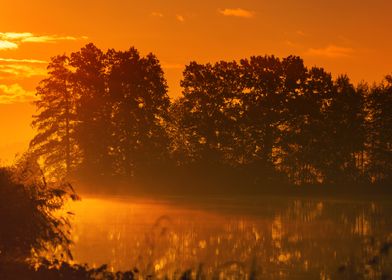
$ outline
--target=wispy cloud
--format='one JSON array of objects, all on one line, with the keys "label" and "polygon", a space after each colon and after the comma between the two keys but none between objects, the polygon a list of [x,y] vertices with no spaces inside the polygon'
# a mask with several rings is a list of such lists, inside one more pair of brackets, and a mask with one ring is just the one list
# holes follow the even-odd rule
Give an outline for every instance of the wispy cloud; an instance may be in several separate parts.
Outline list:
[{"label": "wispy cloud", "polygon": [[47,75],[47,71],[45,67],[37,67],[29,65],[19,64],[0,64],[0,72],[4,77],[4,75],[11,76],[24,77],[28,78],[36,76],[43,76]]},{"label": "wispy cloud", "polygon": [[227,9],[222,9],[218,10],[220,14],[224,15],[225,16],[230,16],[244,18],[253,18],[255,14],[255,12],[247,10],[240,8],[231,9],[229,8],[225,8]]},{"label": "wispy cloud", "polygon": [[336,58],[347,57],[351,56],[354,52],[354,48],[345,47],[334,45],[329,45],[323,48],[311,48],[306,51],[305,54],[311,56],[318,56],[332,58]]},{"label": "wispy cloud", "polygon": [[300,47],[300,44],[297,43],[290,40],[286,40],[284,41],[285,45],[286,45],[290,47],[295,48]]},{"label": "wispy cloud", "polygon": [[4,84],[0,84],[0,104],[8,104],[20,102],[29,102],[34,100],[35,98],[35,92],[33,91],[29,91],[23,88],[21,85],[17,84],[6,85]]},{"label": "wispy cloud", "polygon": [[153,12],[152,11],[151,16],[161,18],[165,16],[160,12]]},{"label": "wispy cloud", "polygon": [[16,43],[8,41],[9,40],[0,40],[0,50],[17,49],[18,47],[18,45]]},{"label": "wispy cloud", "polygon": [[298,30],[294,33],[297,33],[295,34],[302,37],[306,37],[307,35],[304,31],[300,30]]},{"label": "wispy cloud", "polygon": [[84,37],[63,36],[51,35],[45,35],[43,36],[35,36],[27,37],[22,39],[21,42],[25,42],[42,43],[52,43],[60,41],[75,41],[80,39],[84,39]]},{"label": "wispy cloud", "polygon": [[0,80],[6,80],[10,78],[14,79],[15,78],[26,78],[42,76],[46,76],[47,72],[46,67],[47,61],[43,60],[31,59],[26,59],[4,58],[0,57]]},{"label": "wispy cloud", "polygon": [[32,63],[43,64],[47,64],[48,62],[44,60],[28,59],[21,59],[5,58],[0,58],[0,62],[4,62],[21,63]]},{"label": "wispy cloud", "polygon": [[26,32],[19,33],[15,32],[0,32],[0,37],[1,39],[10,40],[20,40],[25,38],[35,36],[32,33]]},{"label": "wispy cloud", "polygon": [[68,41],[85,40],[89,38],[85,36],[78,37],[72,36],[48,35],[38,35],[28,32],[23,32],[19,33],[15,32],[0,32],[0,50],[9,49],[14,49],[18,48],[20,44],[25,43],[53,43],[61,41]]},{"label": "wispy cloud", "polygon": [[181,22],[184,22],[185,21],[185,17],[181,15],[176,15],[176,19]]}]

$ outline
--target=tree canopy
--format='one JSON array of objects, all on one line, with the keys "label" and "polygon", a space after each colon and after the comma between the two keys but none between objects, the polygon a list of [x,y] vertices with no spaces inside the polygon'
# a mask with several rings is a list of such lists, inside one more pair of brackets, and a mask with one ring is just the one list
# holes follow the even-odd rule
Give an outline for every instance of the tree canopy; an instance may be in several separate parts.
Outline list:
[{"label": "tree canopy", "polygon": [[36,104],[39,113],[34,117],[33,125],[39,132],[31,142],[31,149],[36,155],[44,158],[45,164],[58,173],[69,176],[82,174],[95,176],[132,175],[138,170],[157,164],[166,158],[167,138],[163,125],[167,118],[170,102],[167,92],[167,87],[159,61],[152,54],[142,57],[134,47],[124,51],[109,50],[105,53],[92,44],[88,44],[79,51],[72,53],[69,57],[65,55],[54,57],[48,67],[49,77],[43,80],[37,90],[38,100]]},{"label": "tree canopy", "polygon": [[388,76],[382,83],[371,87],[364,83],[354,86],[346,75],[332,79],[332,75],[320,67],[307,68],[299,56],[290,56],[282,59],[274,56],[255,56],[237,61],[221,61],[214,64],[191,62],[185,67],[181,84],[184,94],[175,100],[170,100],[166,80],[158,59],[152,53],[143,57],[134,47],[125,51],[109,50],[104,52],[91,43],[71,54],[54,57],[48,67],[49,75],[37,89],[37,115],[32,123],[39,132],[30,144],[33,152],[60,174],[71,176],[146,178],[161,173],[172,179],[184,174],[194,177],[201,176],[260,186],[269,182],[303,185],[325,184],[331,185],[389,183],[392,163],[391,100],[392,77]]}]

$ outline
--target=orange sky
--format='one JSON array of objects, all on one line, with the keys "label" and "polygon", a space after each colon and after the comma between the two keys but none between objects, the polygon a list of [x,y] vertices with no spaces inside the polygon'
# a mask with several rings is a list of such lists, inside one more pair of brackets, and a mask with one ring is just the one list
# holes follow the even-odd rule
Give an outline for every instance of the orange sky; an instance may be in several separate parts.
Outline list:
[{"label": "orange sky", "polygon": [[174,97],[180,95],[179,83],[184,65],[190,61],[209,62],[237,59],[254,55],[274,54],[278,56],[300,55],[308,66],[319,65],[336,75],[347,73],[355,83],[364,80],[370,82],[381,80],[384,75],[392,72],[392,16],[392,0],[277,0],[273,1],[261,0],[209,0],[146,0],[142,1],[128,0],[36,0],[32,1],[20,0],[0,1],[0,159],[9,161],[17,151],[22,151],[34,133],[29,125],[34,109],[28,102],[32,100],[35,86],[45,73],[45,63],[52,56],[77,50],[86,43],[93,42],[102,49],[112,48],[123,49],[134,46],[143,54],[153,52],[158,56],[164,68],[168,82],[170,95]]}]

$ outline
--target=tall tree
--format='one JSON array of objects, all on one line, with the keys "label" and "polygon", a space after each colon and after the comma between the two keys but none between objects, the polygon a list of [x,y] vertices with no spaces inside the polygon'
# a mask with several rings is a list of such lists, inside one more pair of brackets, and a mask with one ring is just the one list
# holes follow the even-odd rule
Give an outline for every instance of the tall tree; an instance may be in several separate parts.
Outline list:
[{"label": "tall tree", "polygon": [[392,106],[392,76],[388,75],[382,83],[373,87],[370,92],[369,99],[369,150],[370,164],[369,171],[372,181],[385,184],[390,184],[392,181]]},{"label": "tall tree", "polygon": [[364,98],[363,92],[354,87],[347,76],[341,76],[335,81],[330,103],[325,114],[325,121],[327,134],[325,135],[324,154],[325,158],[324,163],[323,170],[325,174],[325,180],[330,183],[337,184],[341,184],[350,182],[354,182],[358,179],[360,174],[356,161],[356,155],[363,151],[365,142],[365,121]]},{"label": "tall tree", "polygon": [[304,66],[302,59],[294,56],[290,56],[281,60],[273,56],[258,56],[240,61],[243,69],[243,79],[248,92],[242,96],[244,107],[244,116],[243,120],[250,133],[252,156],[253,165],[258,171],[254,173],[259,173],[264,179],[276,177],[277,165],[282,161],[281,154],[284,145],[283,138],[284,132],[288,130],[290,117],[289,110],[290,102],[298,97],[303,90],[303,84],[306,79],[307,70]]},{"label": "tall tree", "polygon": [[104,53],[94,45],[90,43],[77,52],[72,53],[70,59],[70,64],[75,70],[72,76],[71,82],[72,82],[73,93],[77,100],[75,108],[77,119],[75,126],[75,135],[82,154],[82,160],[79,173],[92,173],[95,175],[107,175],[112,173],[112,157],[110,156],[112,144],[112,125],[111,121],[112,103],[108,96],[106,81],[107,79],[107,68],[106,57]]},{"label": "tall tree", "polygon": [[163,162],[166,157],[168,150],[168,138],[164,127],[164,123],[168,116],[168,112],[170,100],[167,94],[167,86],[162,69],[156,57],[152,53],[145,57],[141,57],[135,48],[132,48],[127,51],[121,51],[109,50],[107,54],[108,64],[108,92],[112,108],[111,114],[113,125],[113,137],[115,145],[112,149],[115,154],[118,172],[124,174],[133,174],[139,168],[139,173],[148,166],[152,167]]},{"label": "tall tree", "polygon": [[181,84],[183,88],[183,97],[179,102],[182,106],[177,108],[178,112],[179,124],[182,130],[188,134],[188,139],[196,156],[192,161],[203,161],[204,163],[219,164],[235,164],[242,159],[235,153],[242,149],[238,146],[240,139],[238,133],[240,112],[239,111],[241,105],[240,94],[242,94],[242,87],[239,79],[240,75],[240,69],[238,64],[234,62],[222,62],[213,65],[209,64],[204,65],[193,62],[186,67]]},{"label": "tall tree", "polygon": [[283,68],[280,59],[273,56],[264,56],[266,57],[257,56],[242,60],[241,64],[244,74],[243,78],[245,85],[248,90],[247,94],[243,96],[244,112],[244,120],[251,131],[251,148],[254,159],[252,160],[262,165],[266,172],[270,172],[273,168],[273,150],[274,144],[277,134],[277,123],[280,120],[279,111],[282,107],[283,95],[281,94],[283,89]]},{"label": "tall tree", "polygon": [[306,76],[306,80],[303,79],[297,94],[287,102],[288,117],[282,133],[281,158],[281,167],[285,170],[291,181],[297,184],[310,184],[321,183],[323,179],[320,169],[325,156],[323,152],[324,148],[325,128],[324,116],[332,95],[333,85],[331,74],[324,71],[324,69],[314,67],[307,71]]},{"label": "tall tree", "polygon": [[59,176],[65,176],[69,175],[77,160],[77,148],[74,136],[75,116],[75,100],[69,82],[70,72],[68,68],[68,64],[69,58],[65,55],[53,57],[48,66],[48,71],[49,77],[41,81],[36,93],[38,99],[35,103],[37,108],[38,114],[33,117],[32,126],[39,131],[30,143],[30,146],[36,156],[41,156],[47,166]]}]

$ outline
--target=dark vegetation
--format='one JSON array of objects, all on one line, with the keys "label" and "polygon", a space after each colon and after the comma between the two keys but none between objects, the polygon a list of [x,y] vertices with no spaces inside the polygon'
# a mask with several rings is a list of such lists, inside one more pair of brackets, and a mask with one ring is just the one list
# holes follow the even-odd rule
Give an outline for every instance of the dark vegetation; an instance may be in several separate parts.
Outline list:
[{"label": "dark vegetation", "polygon": [[0,279],[5,280],[51,280],[64,279],[68,280],[113,279],[137,279],[138,270],[113,273],[104,265],[98,268],[90,268],[86,265],[71,265],[72,255],[70,250],[71,240],[71,225],[69,219],[71,212],[62,213],[64,203],[70,199],[74,200],[78,199],[71,186],[65,183],[48,184],[38,166],[27,157],[23,157],[13,168],[0,168]]},{"label": "dark vegetation", "polygon": [[79,51],[71,54],[54,57],[48,66],[49,76],[41,82],[37,90],[37,111],[32,124],[39,132],[31,142],[31,154],[45,161],[45,173],[58,178],[73,178],[91,184],[98,181],[108,191],[114,191],[114,182],[126,182],[129,191],[137,190],[136,186],[149,192],[215,192],[234,193],[291,192],[295,184],[310,192],[325,190],[330,193],[338,191],[352,190],[376,192],[382,188],[387,189],[392,179],[392,77],[387,75],[383,82],[370,86],[364,83],[354,86],[346,75],[335,79],[321,67],[306,68],[300,57],[292,56],[282,59],[272,56],[256,56],[238,61],[203,64],[192,62],[184,68],[182,84],[182,96],[174,100],[170,100],[164,75],[158,60],[153,54],[142,57],[134,47],[126,51],[109,50],[105,53],[92,44],[88,44]]},{"label": "dark vegetation", "polygon": [[2,224],[0,228],[0,262],[6,262],[10,260],[24,261],[29,258],[33,261],[41,256],[41,253],[52,247],[53,251],[57,248],[64,248],[59,256],[53,256],[65,259],[71,257],[71,253],[67,248],[70,243],[69,228],[69,223],[67,215],[60,216],[55,213],[61,209],[66,199],[70,196],[75,200],[77,195],[73,194],[69,195],[68,185],[64,185],[58,184],[54,186],[48,186],[37,165],[29,163],[28,159],[23,158],[14,168],[0,168],[0,220]]}]

